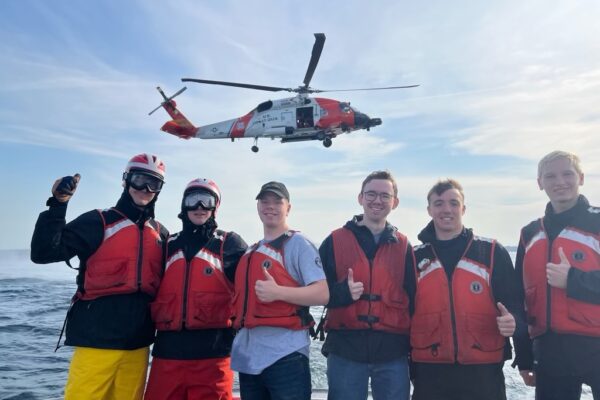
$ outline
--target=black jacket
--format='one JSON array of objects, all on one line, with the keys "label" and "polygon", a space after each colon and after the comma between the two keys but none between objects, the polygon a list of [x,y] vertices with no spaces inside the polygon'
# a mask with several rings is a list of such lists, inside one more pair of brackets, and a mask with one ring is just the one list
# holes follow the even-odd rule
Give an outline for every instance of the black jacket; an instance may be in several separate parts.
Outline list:
[{"label": "black jacket", "polygon": [[[158,331],[154,345],[152,356],[165,359],[188,360],[224,357],[229,356],[234,336],[234,328],[189,330],[184,328],[180,331]],[[188,262],[204,247],[216,228],[215,221],[211,219],[198,228],[184,223],[184,230],[172,237],[168,246],[168,257],[182,249]],[[238,261],[245,252],[247,245],[241,237],[234,232],[228,232],[223,247],[223,270],[227,278],[233,283]]]},{"label": "black jacket", "polygon": [[[598,368],[600,364],[600,338],[569,334],[560,334],[550,331],[532,340],[528,338],[520,342],[515,342],[515,349],[520,370],[533,370],[535,360],[535,369],[543,369],[553,376],[568,375],[582,376]],[[550,202],[547,204],[543,221],[549,239],[551,243],[566,226],[577,226],[577,221],[590,222],[587,216],[590,205],[588,200],[581,194],[575,206],[559,214],[555,214]],[[567,280],[567,296],[578,300],[595,304],[600,304],[600,271],[585,272],[575,268],[570,268]],[[525,251],[524,244],[521,237],[518,248],[516,261],[517,283],[520,291],[524,294],[523,279],[523,262]],[[600,234],[600,226],[593,227],[595,234]]]},{"label": "black jacket", "polygon": [[[408,355],[410,347],[408,335],[395,334],[386,332],[367,329],[365,330],[329,330],[321,352],[326,356],[331,353],[353,361],[367,363],[378,363],[391,361]],[[330,300],[327,307],[331,308],[347,306],[353,302],[346,279],[338,283],[332,237],[330,234],[320,246],[319,251],[330,292]],[[379,246],[383,244],[397,241],[395,234],[396,228],[388,223],[381,235],[377,244],[369,228],[357,224],[363,216],[356,216],[346,223],[345,227],[354,234],[364,253],[369,260],[373,260]],[[409,304],[411,315],[414,310],[414,295],[416,287],[414,264],[414,255],[409,242],[405,260],[398,262],[405,270],[403,286],[409,297]]]},{"label": "black jacket", "polygon": [[[65,345],[108,349],[131,350],[147,346],[154,341],[154,327],[150,317],[149,304],[152,300],[151,296],[141,292],[131,294],[103,296],[86,302],[75,298],[67,314],[66,336]],[[37,220],[31,243],[31,260],[35,263],[49,263],[69,260],[76,255],[80,259],[77,281],[79,285],[83,286],[83,278],[87,260],[99,247],[103,241],[104,229],[103,222],[97,210],[86,212],[67,224],[65,218],[68,203],[60,203],[52,197],[47,202],[49,209],[41,213]],[[145,221],[153,218],[154,202],[143,210],[139,210],[133,204],[130,196],[124,191],[115,208],[132,220],[142,230]],[[160,235],[165,245],[168,234],[167,230],[161,225]]]}]

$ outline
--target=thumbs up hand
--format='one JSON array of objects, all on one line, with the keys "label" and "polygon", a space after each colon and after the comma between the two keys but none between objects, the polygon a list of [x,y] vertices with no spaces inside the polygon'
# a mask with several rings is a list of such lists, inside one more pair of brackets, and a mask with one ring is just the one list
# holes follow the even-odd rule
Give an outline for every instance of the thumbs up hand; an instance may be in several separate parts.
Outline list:
[{"label": "thumbs up hand", "polygon": [[514,334],[516,327],[516,322],[513,316],[500,301],[496,304],[501,314],[496,318],[499,331],[502,336],[506,337],[510,337]]},{"label": "thumbs up hand", "polygon": [[567,257],[566,256],[562,247],[561,246],[558,250],[560,259],[560,263],[557,264],[553,263],[547,263],[547,267],[546,272],[548,284],[553,287],[557,288],[566,289],[567,285],[567,279],[569,270],[571,266]]},{"label": "thumbs up hand", "polygon": [[355,282],[353,276],[353,271],[350,267],[348,270],[348,285],[351,296],[354,301],[358,300],[363,293],[364,291],[364,286],[362,282]]},{"label": "thumbs up hand", "polygon": [[275,280],[270,274],[266,268],[263,269],[265,280],[257,280],[255,284],[255,291],[258,298],[261,302],[267,303],[275,301],[280,299],[279,292],[281,287],[277,284]]},{"label": "thumbs up hand", "polygon": [[81,177],[77,172],[74,176],[66,176],[62,178],[57,179],[54,183],[51,191],[53,196],[60,202],[66,202],[73,196]]}]

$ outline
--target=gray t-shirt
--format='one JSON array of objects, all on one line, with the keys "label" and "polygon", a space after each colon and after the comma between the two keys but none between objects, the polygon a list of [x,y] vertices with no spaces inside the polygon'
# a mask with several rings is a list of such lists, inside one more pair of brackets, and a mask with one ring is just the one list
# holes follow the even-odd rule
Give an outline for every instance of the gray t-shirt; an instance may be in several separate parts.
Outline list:
[{"label": "gray t-shirt", "polygon": [[[232,346],[231,359],[231,368],[236,371],[248,374],[257,375],[280,359],[294,352],[300,352],[308,357],[310,341],[308,330],[293,330],[285,328],[262,326],[249,329],[243,328],[237,333]],[[297,231],[284,245],[284,263],[287,271],[300,285],[305,286],[317,281],[324,280],[325,276],[317,249],[311,241]]]}]

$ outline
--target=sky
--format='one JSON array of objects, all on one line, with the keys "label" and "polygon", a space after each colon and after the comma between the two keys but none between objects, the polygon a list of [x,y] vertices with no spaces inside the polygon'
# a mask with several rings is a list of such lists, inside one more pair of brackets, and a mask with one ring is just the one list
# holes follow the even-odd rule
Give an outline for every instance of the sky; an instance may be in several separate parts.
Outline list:
[{"label": "sky", "polygon": [[[600,23],[600,1],[539,0],[490,2],[450,1],[250,1],[125,1],[9,0],[0,2],[0,167],[4,172],[4,186],[0,193],[0,249],[27,249],[38,213],[43,211],[53,182],[57,177],[81,173],[81,183],[67,210],[68,221],[88,210],[113,206],[121,193],[121,176],[128,158],[137,153],[154,153],[161,157],[167,165],[166,184],[157,201],[156,216],[172,233],[180,230],[179,210],[182,193],[188,181],[200,176],[216,180],[224,196],[217,218],[220,228],[237,232],[250,244],[263,236],[254,198],[262,184],[273,179],[286,183],[291,195],[290,225],[319,244],[330,232],[361,211],[357,198],[363,178],[373,170],[389,169],[398,180],[400,205],[388,218],[417,245],[417,233],[428,223],[426,193],[439,178],[453,177],[463,184],[467,210],[463,222],[479,235],[496,238],[506,245],[517,245],[520,227],[541,215],[547,198],[536,185],[537,162],[544,154],[561,148],[581,156],[586,179],[581,191],[595,204],[600,203]],[[316,32],[324,32],[328,38],[310,86],[321,89],[420,84],[418,88],[393,91],[333,93],[319,96],[348,101],[360,111],[383,120],[382,126],[337,137],[328,150],[318,142],[285,143],[259,139],[260,153],[251,153],[252,140],[182,140],[158,130],[169,119],[164,109],[147,116],[162,100],[155,88],[159,84],[169,95],[182,87],[183,77],[296,87],[302,83]],[[176,99],[180,110],[197,126],[242,116],[262,101],[287,97],[278,93],[187,83],[188,90]]]}]

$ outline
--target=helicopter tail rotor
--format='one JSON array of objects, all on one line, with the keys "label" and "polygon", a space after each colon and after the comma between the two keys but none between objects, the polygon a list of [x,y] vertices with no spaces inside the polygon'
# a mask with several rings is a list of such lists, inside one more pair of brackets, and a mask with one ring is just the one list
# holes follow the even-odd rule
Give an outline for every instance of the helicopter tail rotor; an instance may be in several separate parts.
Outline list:
[{"label": "helicopter tail rotor", "polygon": [[159,87],[156,88],[163,98],[164,100],[161,104],[151,111],[148,115],[151,115],[156,111],[167,104],[168,104],[176,97],[182,93],[188,88],[184,86],[184,87],[177,91],[176,93],[169,97],[166,96],[163,90]]}]

